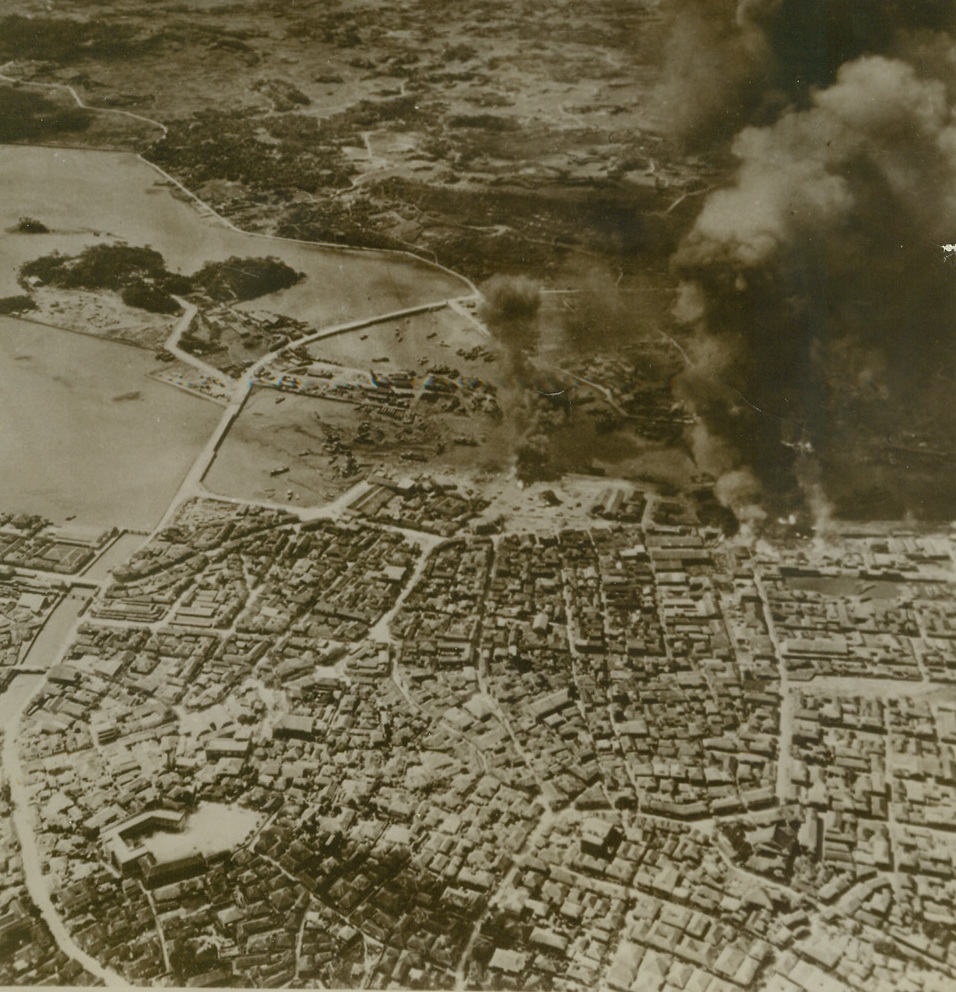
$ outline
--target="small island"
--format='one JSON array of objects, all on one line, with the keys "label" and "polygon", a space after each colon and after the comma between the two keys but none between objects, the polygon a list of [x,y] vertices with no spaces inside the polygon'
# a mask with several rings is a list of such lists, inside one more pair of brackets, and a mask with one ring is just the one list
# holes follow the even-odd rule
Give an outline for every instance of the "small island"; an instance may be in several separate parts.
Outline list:
[{"label": "small island", "polygon": [[[183,309],[176,297],[190,297],[202,301],[222,303],[252,300],[294,285],[306,277],[275,257],[231,257],[224,261],[208,261],[192,277],[169,271],[162,255],[153,248],[120,244],[96,244],[73,256],[51,253],[24,264],[20,270],[20,283],[27,290],[40,286],[71,290],[110,291],[117,293],[127,306],[159,314],[179,314]],[[24,217],[19,225],[40,223]]]}]

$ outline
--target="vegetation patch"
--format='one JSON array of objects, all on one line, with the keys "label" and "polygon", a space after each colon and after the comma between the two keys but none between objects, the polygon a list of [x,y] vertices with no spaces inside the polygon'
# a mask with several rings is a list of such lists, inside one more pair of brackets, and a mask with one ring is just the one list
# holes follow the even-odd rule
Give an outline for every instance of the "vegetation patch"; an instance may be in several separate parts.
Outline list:
[{"label": "vegetation patch", "polygon": [[243,301],[257,298],[290,287],[305,278],[304,273],[299,272],[275,257],[253,258],[241,258],[234,256],[223,262],[207,262],[192,278],[193,287],[217,302]]},{"label": "vegetation patch", "polygon": [[63,63],[86,58],[95,59],[127,58],[143,51],[150,39],[138,39],[134,28],[108,20],[81,20],[69,18],[31,17],[12,14],[0,19],[0,58],[7,60],[16,58]]},{"label": "vegetation patch", "polygon": [[27,217],[22,217],[12,229],[12,233],[29,234],[44,234],[49,233],[49,228],[43,223],[35,218]]},{"label": "vegetation patch", "polygon": [[9,142],[40,139],[66,132],[78,132],[86,130],[90,126],[92,114],[88,109],[74,106],[63,106],[45,95],[11,86],[0,86],[0,142]]},{"label": "vegetation patch", "polygon": [[155,313],[174,314],[182,311],[176,296],[196,296],[222,303],[254,299],[293,285],[305,276],[276,258],[230,258],[224,262],[208,262],[192,277],[168,271],[162,255],[152,248],[121,245],[92,245],[77,256],[65,256],[55,252],[24,264],[20,271],[21,283],[26,287],[38,285],[67,289],[118,292],[126,305]]},{"label": "vegetation patch", "polygon": [[264,188],[292,188],[314,193],[327,188],[347,187],[354,170],[343,158],[338,147],[330,143],[327,129],[311,118],[298,114],[267,121],[267,128],[273,141],[261,140],[260,122],[249,117],[246,113],[209,110],[195,114],[191,119],[171,123],[166,136],[151,149],[149,158],[164,168],[172,170],[193,188],[209,181],[223,179]]},{"label": "vegetation patch", "polygon": [[0,298],[0,315],[12,315],[25,312],[36,309],[36,304],[32,297],[28,295],[15,295],[7,297]]}]

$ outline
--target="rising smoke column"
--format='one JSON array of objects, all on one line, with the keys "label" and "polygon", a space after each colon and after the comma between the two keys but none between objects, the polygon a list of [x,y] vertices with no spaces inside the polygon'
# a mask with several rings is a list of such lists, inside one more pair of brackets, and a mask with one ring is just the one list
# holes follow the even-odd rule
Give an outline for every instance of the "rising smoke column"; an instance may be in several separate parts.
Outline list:
[{"label": "rising smoke column", "polygon": [[540,343],[540,325],[537,317],[541,302],[540,285],[525,276],[497,275],[490,278],[482,287],[480,314],[492,333],[502,346],[505,377],[499,388],[498,396],[509,453],[514,457],[516,474],[522,482],[552,478],[553,474],[550,434],[556,425],[556,419],[542,397],[536,382],[540,377],[534,362]]},{"label": "rising smoke column", "polygon": [[668,39],[663,50],[663,78],[656,94],[657,111],[673,137],[688,151],[725,146],[743,124],[754,119],[763,95],[772,100],[776,89],[772,83],[774,60],[769,39],[750,9],[753,5],[733,0],[701,0],[688,4],[671,3]]},{"label": "rising smoke column", "polygon": [[664,8],[670,24],[663,50],[663,80],[656,95],[657,109],[671,135],[690,151],[726,149],[744,125],[770,125],[786,108],[807,109],[814,90],[832,85],[842,65],[864,55],[904,56],[928,33],[950,31],[956,26],[956,10],[951,0],[673,0]]},{"label": "rising smoke column", "polygon": [[[956,84],[956,49],[948,35],[908,32],[892,20],[901,5],[872,3],[876,16],[869,37],[886,41],[896,56],[863,55],[838,67],[831,85],[805,91],[804,107],[793,101],[770,125],[744,127],[730,145],[738,166],[730,186],[711,193],[672,261],[682,281],[678,317],[695,329],[694,364],[683,385],[705,422],[733,455],[725,470],[752,465],[768,488],[779,491],[808,477],[804,458],[811,446],[824,464],[837,465],[846,427],[855,417],[889,434],[903,423],[928,424],[956,443],[955,404],[933,385],[942,369],[952,375],[956,353],[956,267],[946,264],[940,245],[956,241],[956,128],[952,102]],[[800,442],[802,465],[794,466],[794,451],[780,442]],[[779,48],[766,33],[768,57],[780,61]],[[940,9],[931,2],[922,9],[940,19]]]}]

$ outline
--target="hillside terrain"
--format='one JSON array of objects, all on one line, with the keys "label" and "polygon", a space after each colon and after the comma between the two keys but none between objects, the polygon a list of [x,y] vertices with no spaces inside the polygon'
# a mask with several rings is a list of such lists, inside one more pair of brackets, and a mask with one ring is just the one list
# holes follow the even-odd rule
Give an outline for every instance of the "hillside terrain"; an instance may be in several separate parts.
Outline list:
[{"label": "hillside terrain", "polygon": [[[43,4],[24,4],[0,24],[0,56],[12,78],[69,84],[89,106],[121,110],[162,122],[165,135],[128,116],[129,141],[235,222],[302,239],[412,248],[479,279],[505,267],[542,274],[577,268],[594,256],[629,271],[666,259],[673,244],[683,194],[703,186],[699,170],[678,162],[662,137],[651,96],[664,26],[654,3],[510,4],[495,0],[464,10],[415,0],[389,5],[348,1],[339,3],[247,4],[116,3],[106,8],[67,1],[52,16]],[[84,143],[123,140],[68,119],[58,128],[59,140]]]}]

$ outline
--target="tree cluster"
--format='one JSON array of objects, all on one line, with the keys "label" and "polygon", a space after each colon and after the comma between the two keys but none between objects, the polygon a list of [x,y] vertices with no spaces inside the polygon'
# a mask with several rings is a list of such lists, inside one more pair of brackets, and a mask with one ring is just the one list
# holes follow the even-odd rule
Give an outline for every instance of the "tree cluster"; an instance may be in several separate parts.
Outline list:
[{"label": "tree cluster", "polygon": [[195,186],[207,182],[224,179],[263,189],[291,188],[311,192],[348,186],[353,169],[314,119],[295,114],[268,120],[267,128],[276,143],[260,140],[259,131],[264,122],[243,113],[208,110],[170,125],[168,133],[150,152],[150,159]]},{"label": "tree cluster", "polygon": [[27,217],[21,217],[14,229],[15,233],[28,234],[44,234],[49,233],[49,228],[43,223],[35,218]]},{"label": "tree cluster", "polygon": [[140,52],[149,43],[148,39],[137,40],[135,31],[130,25],[118,24],[113,18],[103,21],[10,14],[0,19],[0,60],[25,59],[63,63],[85,58],[127,58]]},{"label": "tree cluster", "polygon": [[231,257],[224,262],[209,262],[191,276],[170,272],[162,255],[151,247],[99,244],[91,246],[76,256],[66,256],[55,253],[25,263],[20,270],[21,282],[26,286],[37,284],[67,289],[116,291],[127,305],[155,313],[172,314],[182,311],[175,296],[198,295],[219,302],[254,299],[293,285],[305,276],[274,257],[256,258]]},{"label": "tree cluster", "polygon": [[73,106],[65,106],[44,95],[13,86],[0,86],[0,142],[36,140],[60,133],[84,131],[90,126],[92,114],[88,109]]},{"label": "tree cluster", "polygon": [[36,302],[28,295],[23,294],[0,298],[0,315],[12,315],[32,310],[36,308]]},{"label": "tree cluster", "polygon": [[273,257],[255,258],[241,258],[234,256],[223,262],[207,262],[192,278],[193,287],[215,301],[222,302],[250,300],[290,287],[305,278],[304,273],[298,272],[280,260]]}]

